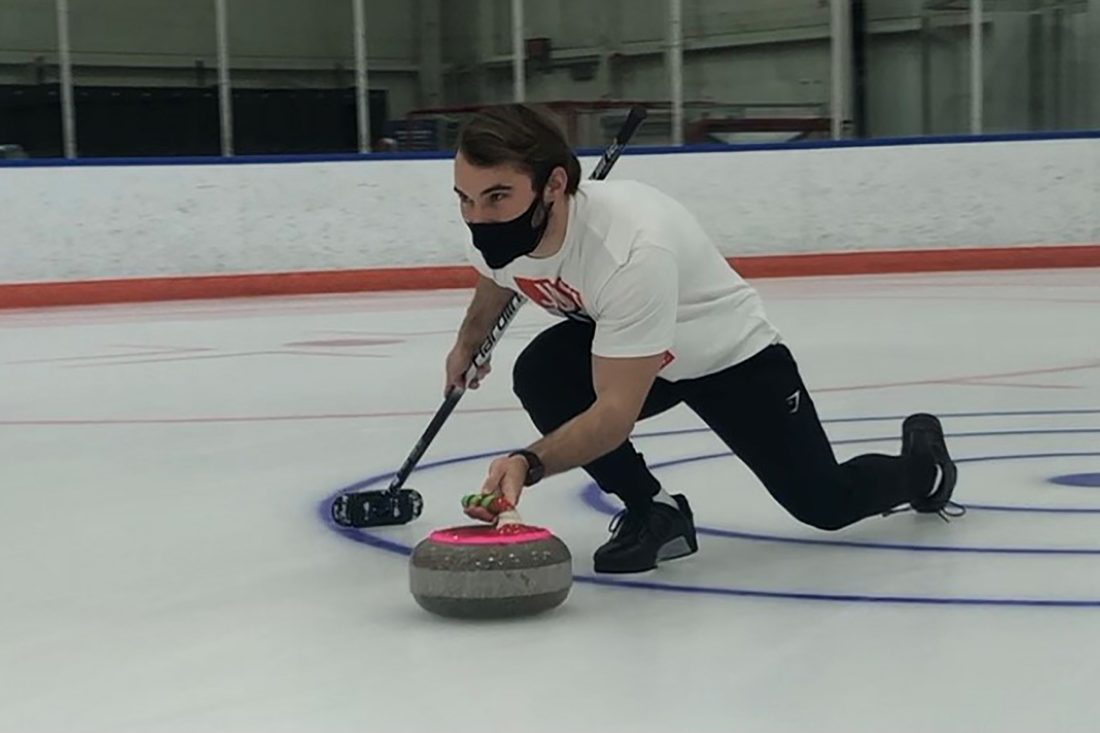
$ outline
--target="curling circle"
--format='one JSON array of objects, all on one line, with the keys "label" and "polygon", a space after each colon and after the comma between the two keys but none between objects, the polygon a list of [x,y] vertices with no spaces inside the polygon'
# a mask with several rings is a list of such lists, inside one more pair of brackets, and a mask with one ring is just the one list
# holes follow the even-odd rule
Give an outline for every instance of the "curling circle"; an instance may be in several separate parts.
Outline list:
[{"label": "curling circle", "polygon": [[[686,594],[828,602],[912,605],[939,605],[1084,608],[1100,608],[1100,599],[1054,599],[975,597],[891,596],[767,590],[672,584],[589,575],[575,575],[574,581],[595,585]],[[972,548],[952,546],[923,546],[791,538],[698,528],[718,535],[744,539],[801,544],[824,544],[871,549],[928,552],[990,553],[1051,555],[1056,554],[1100,555],[1100,548]],[[385,473],[366,478],[342,489],[325,498],[317,507],[318,516],[332,530],[354,541],[400,555],[409,555],[413,548],[367,531],[341,527],[330,518],[329,507],[333,498],[343,492],[384,484],[390,480],[391,474]],[[944,417],[990,417],[1024,415],[1097,414],[1099,410],[1070,410],[1066,411],[1024,411],[977,413],[960,413]],[[1100,456],[1100,452],[1082,452],[982,457],[955,459],[959,462],[1089,456]],[[421,464],[417,472],[498,456],[500,451],[491,451]],[[731,456],[729,451],[658,464],[654,467]],[[706,428],[638,434],[639,438],[707,431]],[[1011,434],[1100,432],[1099,430],[1057,430],[1013,431]],[[834,443],[870,443],[896,439],[896,435],[840,441]],[[891,417],[864,417],[835,420],[825,422],[868,422],[896,419]],[[970,508],[1018,512],[1022,508],[991,505],[966,505]],[[1004,431],[951,436],[960,437],[1003,435]],[[1079,513],[1100,513],[1100,509],[1087,508]],[[1023,511],[1050,511],[1043,508],[1032,507]]]}]

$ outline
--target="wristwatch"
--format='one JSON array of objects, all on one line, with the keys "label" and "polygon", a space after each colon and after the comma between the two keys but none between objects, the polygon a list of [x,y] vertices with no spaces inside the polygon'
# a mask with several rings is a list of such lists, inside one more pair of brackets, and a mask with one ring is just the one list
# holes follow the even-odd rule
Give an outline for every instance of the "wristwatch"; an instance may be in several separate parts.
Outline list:
[{"label": "wristwatch", "polygon": [[545,471],[544,465],[537,455],[529,450],[522,449],[511,452],[508,457],[517,456],[521,456],[527,461],[528,468],[524,484],[526,486],[531,486],[539,482],[544,477]]}]

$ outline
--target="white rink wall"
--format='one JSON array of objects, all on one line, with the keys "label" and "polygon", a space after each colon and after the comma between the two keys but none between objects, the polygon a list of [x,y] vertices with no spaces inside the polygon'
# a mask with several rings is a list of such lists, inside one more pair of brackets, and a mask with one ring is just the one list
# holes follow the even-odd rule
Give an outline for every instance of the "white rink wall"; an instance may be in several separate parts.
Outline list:
[{"label": "white rink wall", "polygon": [[[465,232],[451,188],[451,162],[438,159],[374,159],[337,162],[47,167],[0,167],[0,195],[6,214],[0,220],[0,283],[51,282],[112,278],[354,269],[375,267],[462,264]],[[851,251],[1090,243],[1100,242],[1100,138],[649,154],[636,150],[620,159],[612,176],[646,181],[677,197],[698,214],[727,256]],[[584,158],[586,174],[596,159]]]}]

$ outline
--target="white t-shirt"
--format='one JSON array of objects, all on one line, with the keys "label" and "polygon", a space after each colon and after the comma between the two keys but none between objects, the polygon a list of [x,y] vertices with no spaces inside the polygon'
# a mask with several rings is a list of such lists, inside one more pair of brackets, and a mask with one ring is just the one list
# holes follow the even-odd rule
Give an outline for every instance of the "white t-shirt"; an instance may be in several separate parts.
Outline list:
[{"label": "white t-shirt", "polygon": [[479,272],[501,286],[521,293],[554,315],[595,322],[592,354],[605,357],[637,357],[664,354],[666,363],[658,376],[671,381],[708,375],[744,361],[781,338],[767,318],[759,295],[730,267],[696,219],[682,204],[654,188],[634,181],[583,181],[576,195],[571,197],[567,231],[562,248],[549,258],[521,257],[500,270],[491,270],[471,242],[467,241],[467,257]]}]

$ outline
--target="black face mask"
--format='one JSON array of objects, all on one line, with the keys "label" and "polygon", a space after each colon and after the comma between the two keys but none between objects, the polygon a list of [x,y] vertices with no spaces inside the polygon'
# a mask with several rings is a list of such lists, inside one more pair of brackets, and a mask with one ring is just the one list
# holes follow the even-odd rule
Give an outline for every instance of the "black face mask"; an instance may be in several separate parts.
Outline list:
[{"label": "black face mask", "polygon": [[483,256],[491,269],[501,269],[521,256],[529,254],[536,248],[547,228],[551,206],[543,203],[541,196],[536,196],[530,207],[522,214],[509,221],[485,223],[467,223],[472,233],[473,244]]}]

